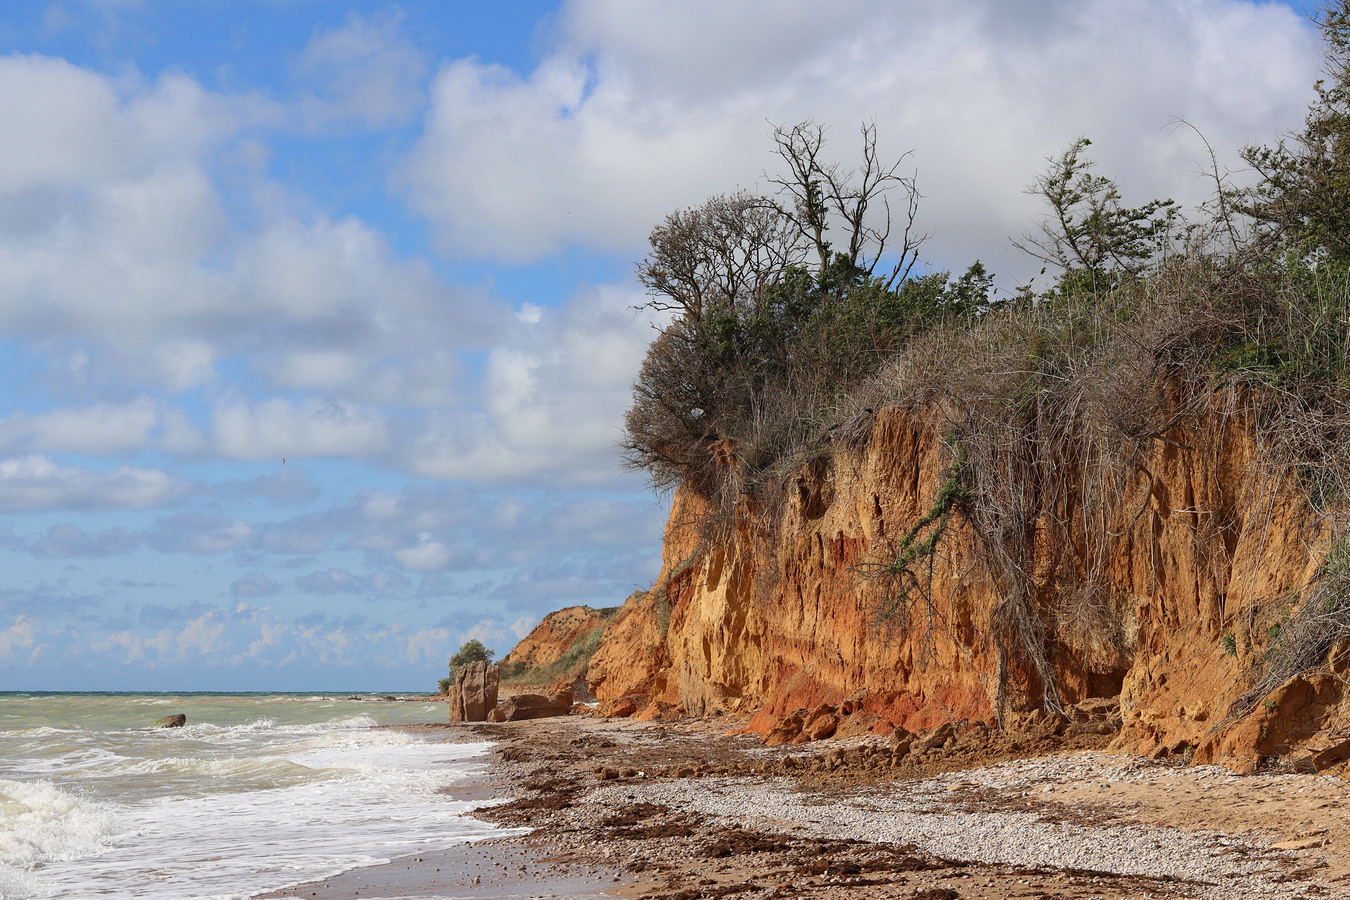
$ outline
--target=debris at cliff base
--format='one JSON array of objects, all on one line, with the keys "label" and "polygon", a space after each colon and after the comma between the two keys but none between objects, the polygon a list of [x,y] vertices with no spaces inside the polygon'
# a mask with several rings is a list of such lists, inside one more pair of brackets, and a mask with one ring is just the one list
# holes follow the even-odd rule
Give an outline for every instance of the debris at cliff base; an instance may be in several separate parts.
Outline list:
[{"label": "debris at cliff base", "polygon": [[[528,839],[559,866],[612,866],[641,880],[620,895],[647,900],[706,897],[900,898],[956,896],[960,900],[1216,899],[1262,897],[1292,900],[1344,896],[1350,886],[1350,828],[1339,824],[1340,811],[1350,807],[1350,791],[1340,781],[1289,774],[1242,777],[1215,767],[1182,767],[1139,757],[1088,752],[981,762],[934,774],[941,766],[904,771],[868,769],[866,759],[889,750],[889,739],[877,737],[827,742],[836,746],[763,748],[753,736],[720,736],[721,721],[646,722],[571,718],[474,729],[500,742],[498,769],[520,794],[513,802],[477,814],[505,825],[526,825],[537,830]],[[829,773],[811,773],[812,760],[834,754],[841,766]]]}]

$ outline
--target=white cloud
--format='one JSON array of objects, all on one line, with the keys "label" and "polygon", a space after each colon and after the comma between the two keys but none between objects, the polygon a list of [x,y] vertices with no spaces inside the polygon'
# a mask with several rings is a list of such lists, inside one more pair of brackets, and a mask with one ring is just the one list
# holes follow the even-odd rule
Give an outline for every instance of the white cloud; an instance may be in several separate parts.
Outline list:
[{"label": "white cloud", "polygon": [[32,552],[39,557],[101,557],[129,552],[140,545],[139,537],[120,528],[115,528],[90,535],[77,525],[62,523],[50,527],[45,536],[33,545]]},{"label": "white cloud", "polygon": [[295,586],[305,592],[325,595],[340,594],[364,594],[387,595],[406,591],[412,586],[405,576],[390,570],[382,570],[368,576],[355,574],[345,569],[331,567],[325,570],[313,572],[295,579]]},{"label": "white cloud", "polygon": [[36,641],[36,630],[32,620],[21,615],[17,620],[6,629],[0,632],[0,663],[9,663],[17,661],[18,657],[25,655],[34,648]]},{"label": "white cloud", "polygon": [[394,551],[393,557],[405,569],[418,572],[433,572],[443,569],[449,565],[454,558],[454,552],[443,543],[432,538],[431,534],[424,532],[418,536],[418,544]]},{"label": "white cloud", "polygon": [[482,383],[483,410],[472,417],[454,411],[430,418],[424,431],[406,445],[405,466],[415,474],[437,478],[495,479],[548,473],[582,481],[613,478],[617,464],[615,453],[622,416],[631,399],[631,384],[653,334],[650,317],[632,309],[642,298],[632,291],[605,286],[583,293],[532,322],[521,322],[509,339],[490,351]]},{"label": "white cloud", "polygon": [[420,630],[406,637],[404,648],[404,659],[408,665],[432,664],[437,665],[444,664],[453,652],[449,629],[441,627]]},{"label": "white cloud", "polygon": [[944,265],[965,265],[979,255],[1000,270],[1015,263],[1006,238],[1022,231],[1036,207],[1022,189],[1042,168],[1044,159],[1084,132],[1096,140],[1105,174],[1120,177],[1127,193],[1196,199],[1206,188],[1191,174],[1202,147],[1162,130],[1172,116],[1188,117],[1230,161],[1244,142],[1268,140],[1300,120],[1316,70],[1317,40],[1306,22],[1284,5],[1211,0],[1182,4],[1143,0],[1005,5],[991,0],[957,3],[857,1],[830,10],[827,26],[811,5],[705,0],[664,7],[600,0],[568,4],[561,17],[562,42],[524,77],[471,59],[446,63],[433,81],[426,133],[402,172],[411,203],[437,225],[451,251],[516,259],[535,258],[573,244],[637,254],[650,227],[670,210],[755,181],[772,163],[767,123],[815,118],[830,128],[832,152],[847,162],[857,150],[856,127],[875,118],[888,157],[912,149],[924,199],[921,221],[934,235],[926,251]]},{"label": "white cloud", "polygon": [[58,465],[45,456],[34,455],[0,460],[0,510],[11,512],[47,510],[143,509],[170,505],[187,497],[194,489],[191,485],[161,470],[126,466],[100,472]]},{"label": "white cloud", "polygon": [[327,402],[310,397],[298,403],[277,398],[254,404],[243,401],[232,402],[216,408],[213,414],[213,436],[220,454],[230,458],[250,460],[271,459],[295,459],[336,456],[362,458],[382,453],[389,445],[389,434],[379,411],[339,401]]},{"label": "white cloud", "polygon": [[524,639],[533,629],[539,621],[539,617],[529,616],[524,616],[517,619],[510,627],[510,631],[518,641]]},{"label": "white cloud", "polygon": [[260,573],[253,572],[236,579],[231,585],[231,595],[240,598],[253,598],[271,595],[277,592],[278,586],[272,579]]},{"label": "white cloud", "polygon": [[342,28],[316,33],[300,57],[294,73],[302,80],[318,86],[318,93],[307,96],[300,104],[301,117],[313,128],[345,120],[355,120],[372,129],[404,124],[411,119],[423,100],[421,85],[427,64],[415,44],[400,35],[402,17],[396,14],[373,20],[350,13]]},{"label": "white cloud", "polygon": [[[421,260],[398,257],[383,234],[353,216],[325,217],[294,197],[257,167],[267,148],[255,135],[293,124],[295,112],[255,95],[210,92],[189,76],[173,72],[150,82],[133,74],[118,80],[47,56],[0,56],[0,117],[13,126],[0,150],[0,326],[10,338],[42,340],[45,354],[62,363],[43,372],[58,388],[110,392],[153,385],[174,395],[213,384],[222,366],[243,360],[267,391],[337,389],[348,402],[428,406],[447,402],[461,369],[456,355],[504,330],[513,313],[488,303],[483,292],[451,287]],[[393,86],[370,75],[398,58],[405,74],[414,69],[393,19],[368,24],[353,18],[344,29],[316,37],[308,61],[343,80],[356,116],[385,111]],[[360,58],[359,72],[336,65]]]},{"label": "white cloud", "polygon": [[512,643],[510,639],[510,632],[504,627],[502,622],[495,618],[484,618],[479,620],[462,635],[462,641],[478,640],[490,647],[498,647]]},{"label": "white cloud", "polygon": [[159,379],[171,393],[179,393],[211,382],[215,374],[215,351],[207,341],[199,339],[169,339],[155,346],[153,353],[154,364],[159,368]]},{"label": "white cloud", "polygon": [[196,554],[212,554],[250,547],[255,541],[257,536],[254,530],[247,522],[221,514],[188,513],[172,517],[158,523],[155,529],[145,534],[146,542],[153,548],[162,552],[180,552]]},{"label": "white cloud", "polygon": [[103,403],[76,409],[56,409],[40,413],[16,413],[0,420],[0,453],[39,453],[72,452],[112,455],[134,453],[150,444],[162,418],[159,404],[147,397],[125,404]]}]

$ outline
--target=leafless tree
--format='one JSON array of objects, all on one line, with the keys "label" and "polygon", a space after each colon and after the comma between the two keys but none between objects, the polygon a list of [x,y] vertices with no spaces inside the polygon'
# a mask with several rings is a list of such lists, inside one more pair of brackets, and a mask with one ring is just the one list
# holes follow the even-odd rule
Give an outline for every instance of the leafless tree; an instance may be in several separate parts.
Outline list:
[{"label": "leafless tree", "polygon": [[[853,270],[881,278],[887,291],[908,278],[917,260],[918,248],[928,236],[916,229],[919,195],[915,174],[902,174],[899,169],[912,154],[907,152],[891,163],[882,162],[877,147],[877,130],[874,121],[861,125],[862,163],[855,169],[824,161],[825,129],[810,119],[792,126],[778,125],[773,132],[777,151],[787,168],[787,174],[769,179],[778,189],[775,207],[817,255],[821,273],[829,268],[834,253],[841,253]],[[827,232],[835,221],[842,225],[845,239],[842,250],[827,239]],[[890,192],[898,189],[900,197],[899,233],[895,235],[897,212],[891,208]],[[894,259],[888,271],[881,266],[884,258]]]},{"label": "leafless tree", "polygon": [[790,224],[762,199],[746,192],[712,197],[701,207],[673,212],[650,235],[651,252],[637,265],[637,278],[649,293],[648,308],[682,313],[691,323],[701,324],[707,311],[717,307],[738,311],[750,306],[780,279],[788,268],[801,265],[806,257]]}]

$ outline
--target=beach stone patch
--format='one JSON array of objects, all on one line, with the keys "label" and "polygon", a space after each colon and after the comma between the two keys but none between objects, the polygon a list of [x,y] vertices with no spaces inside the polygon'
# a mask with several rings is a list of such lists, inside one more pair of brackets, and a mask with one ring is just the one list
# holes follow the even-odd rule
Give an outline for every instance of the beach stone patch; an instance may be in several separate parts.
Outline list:
[{"label": "beach stone patch", "polygon": [[[962,900],[1224,900],[1318,898],[1340,895],[1319,887],[1331,876],[1320,859],[1343,839],[1334,823],[1326,834],[1311,833],[1292,810],[1272,820],[1261,799],[1316,788],[1319,804],[1335,807],[1328,780],[1295,775],[1243,778],[1226,771],[1207,776],[1169,761],[1092,754],[1051,756],[1064,751],[1101,749],[1110,739],[1112,706],[1102,703],[1097,711],[1062,716],[1030,715],[1009,721],[1020,729],[1003,731],[979,722],[953,722],[945,733],[936,728],[765,749],[755,735],[722,736],[726,725],[713,722],[637,723],[631,720],[558,719],[502,730],[531,757],[501,769],[527,795],[525,803],[483,810],[481,816],[505,825],[530,827],[547,851],[588,866],[597,860],[642,880],[628,896],[652,900],[714,896],[848,900],[905,900],[951,890]],[[1176,810],[1220,817],[1235,805],[1250,810],[1248,821],[1277,831],[1263,841],[1150,825],[1119,790],[1149,788],[1154,806],[1170,789],[1176,778]],[[1253,784],[1237,804],[1205,799],[1205,784]],[[1323,843],[1300,849],[1271,849],[1271,843]],[[1092,803],[1099,796],[1116,798],[1111,806]],[[938,733],[929,750],[911,751]],[[743,835],[764,835],[763,845]]]}]

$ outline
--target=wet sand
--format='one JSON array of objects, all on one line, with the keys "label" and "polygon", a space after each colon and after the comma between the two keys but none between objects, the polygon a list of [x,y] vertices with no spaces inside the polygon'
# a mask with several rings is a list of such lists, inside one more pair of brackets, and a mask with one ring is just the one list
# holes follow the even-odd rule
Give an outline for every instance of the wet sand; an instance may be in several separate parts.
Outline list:
[{"label": "wet sand", "polygon": [[445,900],[468,897],[486,900],[514,900],[518,898],[572,898],[578,900],[604,897],[603,891],[621,884],[624,879],[613,871],[587,870],[577,866],[571,873],[539,862],[536,847],[515,839],[497,839],[394,860],[387,864],[354,870],[323,880],[260,896],[264,898],[311,898],[315,900],[371,900],[375,898],[407,898],[411,900]]}]

